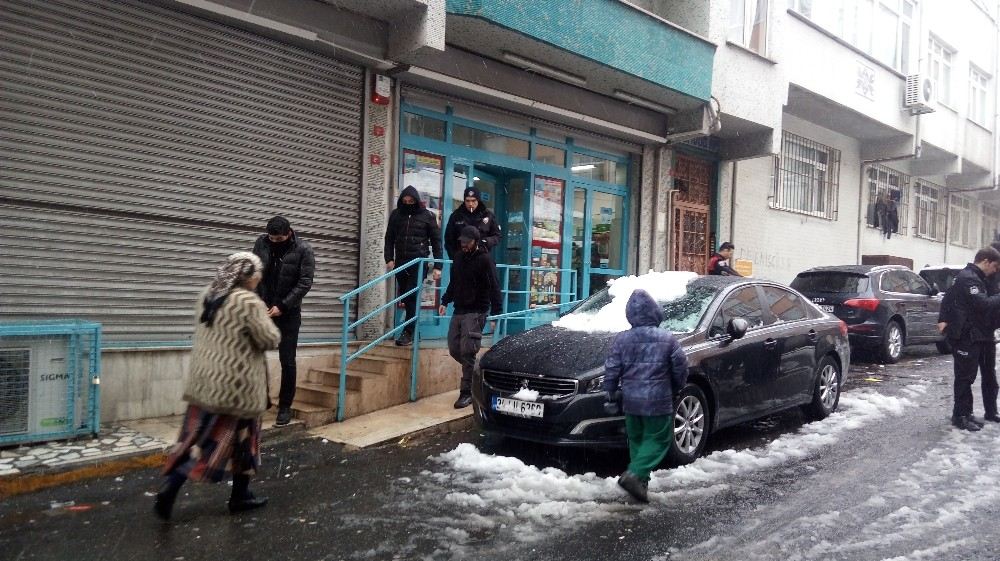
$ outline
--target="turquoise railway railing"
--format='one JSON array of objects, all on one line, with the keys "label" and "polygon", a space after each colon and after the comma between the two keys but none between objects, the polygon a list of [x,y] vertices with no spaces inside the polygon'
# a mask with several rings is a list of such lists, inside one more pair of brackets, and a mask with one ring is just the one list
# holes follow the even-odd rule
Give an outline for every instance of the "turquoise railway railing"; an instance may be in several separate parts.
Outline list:
[{"label": "turquoise railway railing", "polygon": [[[401,322],[352,353],[348,352],[352,334],[356,328],[388,311],[392,312],[403,300],[424,290],[423,284],[428,265],[435,264],[450,264],[451,260],[437,260],[429,258],[417,258],[366,283],[340,297],[343,309],[337,415],[337,421],[343,421],[347,370],[350,363],[374,347],[395,336],[410,324],[414,323],[411,363],[410,401],[416,401],[419,367],[419,355],[421,338],[420,327],[420,305],[417,306],[417,314],[411,319]],[[487,318],[488,322],[498,321],[498,328],[493,334],[494,342],[506,336],[508,323],[512,321],[525,321],[525,328],[542,313],[553,311],[564,312],[580,301],[576,297],[576,270],[501,264],[497,266],[503,299],[501,313]],[[532,273],[556,273],[563,280],[570,279],[564,284],[574,288],[571,292],[548,293],[564,302],[519,310],[509,311],[511,295],[522,295],[530,299],[530,290],[512,290],[510,286],[511,271],[525,271],[529,279]],[[390,279],[395,279],[397,275],[415,267],[417,272],[417,282],[414,288],[391,299],[354,321],[350,321],[351,303],[365,293],[378,286],[387,285]],[[449,319],[451,316],[435,316],[441,319]],[[434,287],[439,292],[442,287]]]}]

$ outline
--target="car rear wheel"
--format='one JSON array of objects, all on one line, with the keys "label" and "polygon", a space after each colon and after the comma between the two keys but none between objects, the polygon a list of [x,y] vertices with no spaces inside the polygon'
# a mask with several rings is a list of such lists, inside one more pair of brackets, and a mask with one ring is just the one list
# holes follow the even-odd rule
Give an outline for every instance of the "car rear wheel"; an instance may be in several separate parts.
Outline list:
[{"label": "car rear wheel", "polygon": [[668,462],[674,465],[680,465],[689,464],[699,457],[704,449],[708,439],[709,419],[709,409],[707,400],[703,392],[697,385],[689,383],[682,390],[675,402],[674,413],[674,439],[667,456]]},{"label": "car rear wheel", "polygon": [[823,358],[819,364],[816,372],[812,402],[804,407],[804,411],[811,420],[820,420],[825,418],[835,411],[839,403],[841,374],[840,369],[835,361],[829,356]]},{"label": "car rear wheel", "polygon": [[888,364],[894,364],[900,359],[905,341],[902,326],[895,320],[891,320],[887,325],[883,334],[883,338],[880,350],[881,361]]}]

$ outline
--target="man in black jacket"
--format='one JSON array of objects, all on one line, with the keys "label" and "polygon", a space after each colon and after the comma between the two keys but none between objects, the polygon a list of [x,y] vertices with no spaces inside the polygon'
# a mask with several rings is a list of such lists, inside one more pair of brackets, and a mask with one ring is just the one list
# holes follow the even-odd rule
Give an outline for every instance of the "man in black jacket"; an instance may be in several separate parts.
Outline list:
[{"label": "man in black jacket", "polygon": [[[427,257],[430,253],[427,248],[429,243],[435,259],[441,259],[442,255],[440,230],[435,213],[421,206],[419,192],[412,186],[408,186],[402,191],[397,203],[397,208],[393,210],[389,218],[385,236],[384,253],[387,272],[416,258]],[[399,272],[396,277],[397,291],[401,295],[417,287],[419,270],[414,266]],[[409,320],[416,315],[418,291],[402,301],[405,307],[405,319]],[[411,345],[415,323],[406,324],[396,344],[402,346]],[[434,263],[432,277],[434,281],[440,280],[442,263]]]},{"label": "man in black jacket", "polygon": [[266,225],[266,234],[260,236],[254,244],[253,251],[262,261],[264,273],[263,278],[257,289],[258,293],[268,307],[268,313],[282,334],[279,346],[279,359],[281,366],[281,378],[276,425],[287,425],[291,419],[291,409],[296,387],[296,350],[301,321],[301,302],[312,286],[315,267],[315,260],[312,248],[305,240],[299,239],[291,228],[288,220],[281,216],[275,216]]},{"label": "man in black jacket", "polygon": [[495,216],[482,202],[480,190],[475,187],[469,187],[465,190],[463,204],[453,211],[449,219],[445,232],[445,248],[450,259],[454,260],[460,252],[459,235],[466,226],[473,226],[478,230],[477,241],[481,248],[488,252],[498,245],[500,240],[500,228]]},{"label": "man in black jacket", "polygon": [[[953,349],[954,367],[954,401],[952,424],[962,430],[979,431],[983,424],[973,416],[973,397],[971,387],[981,367],[984,371],[984,376],[993,368],[984,362],[996,357],[988,348],[995,345],[993,331],[996,313],[1000,308],[1000,296],[989,296],[988,278],[1000,269],[1000,252],[990,246],[978,251],[972,263],[968,264],[957,276],[954,284],[945,295],[939,314],[939,324]],[[984,379],[984,404],[987,421],[1000,422],[996,409],[996,390],[988,390],[989,381]],[[988,391],[992,391],[992,407],[989,398]]]},{"label": "man in black jacket", "polygon": [[454,408],[463,408],[471,405],[471,386],[473,370],[483,335],[487,314],[496,315],[501,311],[501,293],[493,260],[480,245],[480,231],[472,226],[465,226],[458,236],[460,251],[456,256],[450,272],[450,282],[442,298],[438,314],[445,315],[449,303],[454,303],[454,312],[449,325],[448,342],[450,355],[463,366],[459,399],[454,403]]}]

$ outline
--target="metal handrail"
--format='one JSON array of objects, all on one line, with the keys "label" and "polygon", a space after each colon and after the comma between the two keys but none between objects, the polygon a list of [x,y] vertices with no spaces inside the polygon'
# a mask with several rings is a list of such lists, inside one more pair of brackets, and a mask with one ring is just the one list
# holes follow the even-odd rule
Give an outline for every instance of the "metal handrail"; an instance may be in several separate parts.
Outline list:
[{"label": "metal handrail", "polygon": [[[336,420],[341,422],[344,417],[344,404],[346,397],[346,378],[348,364],[386,340],[393,337],[409,325],[413,324],[411,368],[410,401],[415,401],[416,397],[419,368],[420,328],[420,309],[419,296],[422,291],[427,265],[436,264],[452,264],[451,259],[415,258],[399,267],[393,269],[339,297],[343,307],[343,326],[341,338],[340,371]],[[532,314],[572,306],[579,302],[575,289],[578,272],[574,269],[498,264],[496,269],[503,270],[501,314],[486,317],[488,322],[499,321],[499,329],[493,331],[494,341],[506,336],[508,321],[529,321]],[[572,299],[568,302],[551,304],[509,312],[509,297],[513,294],[519,295],[530,294],[530,290],[510,290],[510,270],[525,270],[533,272],[554,272],[560,274],[569,274],[572,292],[548,293],[560,297],[568,296]],[[388,310],[394,309],[398,303],[415,294],[418,299],[417,310],[414,317],[400,323],[353,353],[349,353],[349,338],[353,330]],[[414,288],[378,306],[363,317],[351,322],[350,318],[351,300],[399,275],[399,273],[417,266],[417,282]],[[433,290],[441,291],[443,287],[435,286]],[[446,320],[452,316],[436,316]]]}]

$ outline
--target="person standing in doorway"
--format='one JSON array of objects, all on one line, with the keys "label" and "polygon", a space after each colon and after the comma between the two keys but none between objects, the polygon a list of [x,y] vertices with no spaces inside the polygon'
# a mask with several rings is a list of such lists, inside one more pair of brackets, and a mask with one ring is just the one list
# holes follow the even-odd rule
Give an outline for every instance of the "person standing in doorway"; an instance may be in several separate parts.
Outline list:
[{"label": "person standing in doorway", "polygon": [[261,235],[254,244],[253,253],[261,259],[264,269],[264,277],[257,290],[267,307],[269,316],[280,331],[279,359],[281,367],[281,377],[276,426],[287,425],[291,419],[291,410],[296,388],[296,352],[301,320],[301,308],[302,300],[312,286],[315,267],[315,259],[310,243],[297,237],[288,220],[281,216],[275,216],[266,224],[266,234]]},{"label": "person standing in doorway", "polygon": [[457,255],[461,253],[459,237],[465,227],[470,226],[477,229],[477,244],[488,253],[499,244],[501,234],[499,225],[493,212],[489,210],[481,200],[481,191],[475,187],[467,187],[464,192],[464,203],[452,212],[445,230],[445,249],[450,259],[455,260]]},{"label": "person standing in doorway", "polygon": [[742,277],[737,271],[731,267],[730,263],[735,247],[731,242],[724,242],[720,247],[718,252],[712,255],[709,262],[708,269],[708,274],[712,275],[731,276]]},{"label": "person standing in doorway", "polygon": [[[939,314],[939,327],[946,336],[953,351],[954,383],[954,402],[951,422],[957,428],[970,431],[979,431],[984,424],[973,416],[973,402],[972,387],[979,369],[989,370],[994,367],[983,363],[996,355],[988,350],[995,345],[993,330],[996,323],[995,316],[1000,310],[1000,296],[989,296],[989,277],[1000,271],[1000,252],[989,246],[978,251],[974,258],[958,275],[955,282],[945,295]],[[989,421],[1000,422],[1000,417],[996,413],[996,394],[994,389],[991,397],[987,393],[987,388],[983,387],[985,406]],[[987,401],[992,398],[992,409]]]},{"label": "person standing in doorway", "polygon": [[454,311],[449,325],[448,342],[450,355],[462,366],[460,394],[454,405],[456,409],[471,405],[471,386],[473,370],[483,335],[487,314],[498,315],[501,309],[501,293],[494,262],[485,249],[480,246],[481,233],[475,226],[464,226],[458,237],[460,251],[456,256],[450,272],[450,280],[439,307],[439,315],[445,315],[449,304],[454,302]]},{"label": "person standing in doorway", "polygon": [[[385,235],[384,254],[387,272],[414,259],[428,257],[432,252],[435,260],[442,259],[441,235],[436,214],[421,206],[419,192],[412,186],[408,186],[402,191],[397,203],[397,208],[390,214]],[[415,266],[399,272],[396,276],[396,287],[401,296],[417,287],[419,271]],[[402,301],[405,307],[405,321],[415,317],[419,290]],[[415,324],[411,323],[405,326],[396,344],[402,346],[411,345]],[[440,279],[442,263],[434,263],[432,277],[435,282]],[[428,252],[428,244],[432,250]]]},{"label": "person standing in doorway", "polygon": [[626,316],[632,328],[617,335],[605,360],[604,389],[608,394],[608,401],[617,401],[616,394],[620,391],[630,455],[630,464],[617,483],[640,502],[648,502],[647,491],[650,474],[664,459],[674,439],[673,420],[673,398],[683,390],[688,376],[688,366],[685,353],[675,337],[669,330],[659,328],[664,318],[662,308],[647,291],[638,289],[631,294],[626,305]]}]

